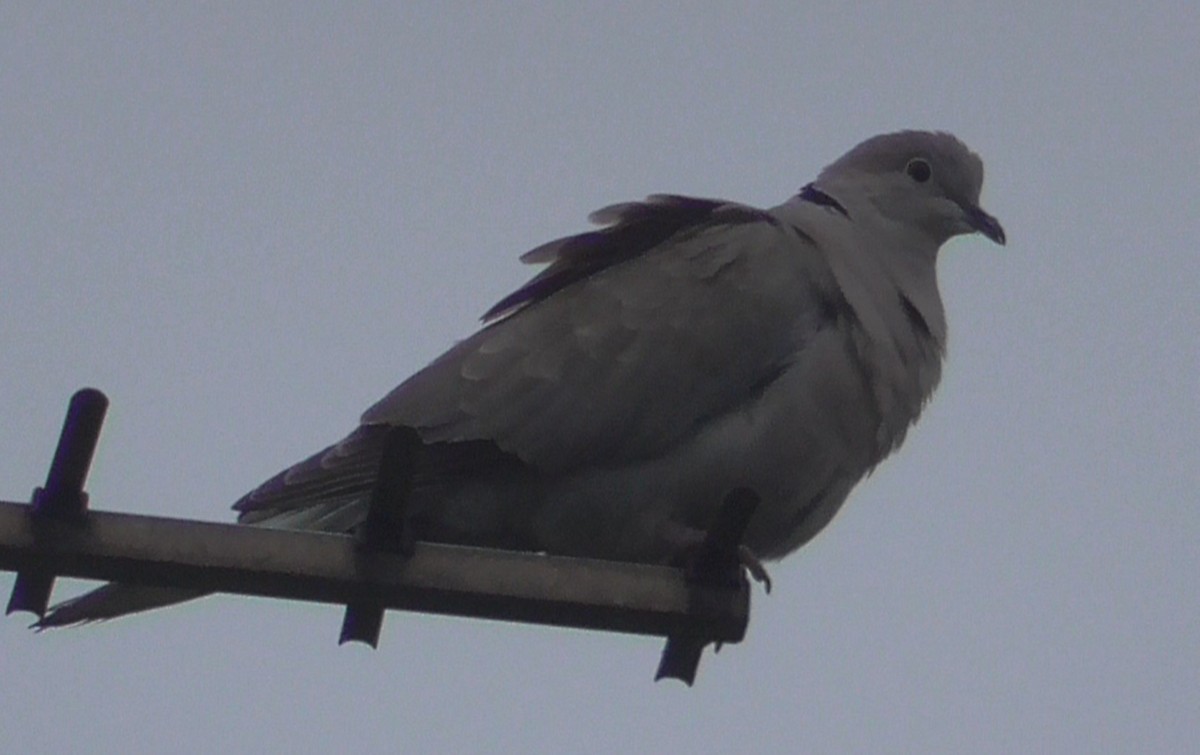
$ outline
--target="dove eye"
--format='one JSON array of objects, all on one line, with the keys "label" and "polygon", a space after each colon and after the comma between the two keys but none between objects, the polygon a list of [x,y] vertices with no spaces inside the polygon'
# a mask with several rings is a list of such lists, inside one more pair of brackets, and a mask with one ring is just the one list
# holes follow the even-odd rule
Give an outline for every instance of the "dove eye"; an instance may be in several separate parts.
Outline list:
[{"label": "dove eye", "polygon": [[919,158],[914,158],[908,162],[905,168],[906,174],[915,181],[919,183],[925,183],[931,178],[932,172],[931,166],[926,160]]}]

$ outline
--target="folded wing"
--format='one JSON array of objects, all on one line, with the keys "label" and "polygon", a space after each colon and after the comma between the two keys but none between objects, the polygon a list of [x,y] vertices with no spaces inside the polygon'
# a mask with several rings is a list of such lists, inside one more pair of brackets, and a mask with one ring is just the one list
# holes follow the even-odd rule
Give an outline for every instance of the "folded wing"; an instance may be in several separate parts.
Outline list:
[{"label": "folded wing", "polygon": [[711,420],[750,401],[788,366],[828,313],[837,295],[828,267],[808,237],[764,211],[720,201],[658,195],[645,202],[615,205],[592,216],[609,227],[552,242],[523,256],[526,261],[551,263],[543,272],[487,313],[494,321],[405,382],[363,415],[363,425],[409,425],[430,442],[486,440],[543,472],[559,473],[586,466],[613,466],[662,455]]}]

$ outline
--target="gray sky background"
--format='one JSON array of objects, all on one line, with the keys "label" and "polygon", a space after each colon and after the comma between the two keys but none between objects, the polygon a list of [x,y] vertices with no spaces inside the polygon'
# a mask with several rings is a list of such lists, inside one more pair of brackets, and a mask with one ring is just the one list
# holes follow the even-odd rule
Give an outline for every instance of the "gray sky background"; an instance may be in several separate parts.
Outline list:
[{"label": "gray sky background", "polygon": [[863,137],[908,126],[952,130],[983,155],[988,170],[983,204],[1004,222],[1011,243],[1003,250],[977,237],[953,241],[939,265],[952,339],[943,386],[903,450],[862,485],[827,532],[774,568],[775,593],[756,596],[748,640],[704,659],[696,688],[651,681],[662,643],[653,639],[390,613],[379,651],[336,646],[339,608],[222,597],[101,627],[34,635],[23,616],[0,620],[0,751],[492,751],[1181,752],[1200,739],[1200,430],[1200,185],[1200,10],[1180,3],[788,3],[366,4],[97,4],[3,3],[0,20],[0,497],[21,501],[43,480],[69,394],[84,384],[105,389],[113,403],[89,484],[93,507],[223,521],[242,492],[351,429],[361,410],[475,326],[478,315],[533,272],[515,258],[543,240],[583,229],[588,211],[662,190],[775,205]]}]

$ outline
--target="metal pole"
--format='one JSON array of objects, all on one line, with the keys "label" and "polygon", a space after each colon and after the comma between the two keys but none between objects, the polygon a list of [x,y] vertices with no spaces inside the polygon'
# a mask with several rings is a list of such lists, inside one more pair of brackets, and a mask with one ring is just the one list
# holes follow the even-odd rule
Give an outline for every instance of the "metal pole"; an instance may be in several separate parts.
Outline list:
[{"label": "metal pole", "polygon": [[[108,398],[100,390],[85,388],[75,393],[70,402],[54,457],[44,487],[35,489],[28,511],[34,521],[81,520],[86,513],[87,495],[83,489],[108,405]],[[19,611],[28,611],[42,617],[47,609],[56,573],[36,565],[19,571],[6,610],[7,615]]]}]

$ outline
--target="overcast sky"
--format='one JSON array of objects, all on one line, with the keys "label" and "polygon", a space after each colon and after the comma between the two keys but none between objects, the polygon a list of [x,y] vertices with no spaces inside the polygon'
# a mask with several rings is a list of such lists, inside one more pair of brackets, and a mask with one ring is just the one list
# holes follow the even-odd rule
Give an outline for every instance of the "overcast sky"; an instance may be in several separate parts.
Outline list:
[{"label": "overcast sky", "polygon": [[[218,520],[246,489],[347,432],[365,407],[476,326],[478,316],[532,273],[515,258],[540,242],[584,228],[588,211],[664,190],[773,206],[863,137],[904,127],[952,130],[980,153],[987,167],[983,203],[1008,229],[1008,247],[962,237],[944,249],[939,271],[952,336],[943,385],[904,448],[858,488],[830,528],[773,569],[774,594],[755,597],[748,639],[703,660],[696,687],[651,682],[662,643],[656,639],[389,613],[379,650],[337,646],[339,608],[225,597],[101,626],[33,635],[23,615],[0,620],[0,750],[7,752],[517,751],[576,752],[1181,752],[1200,740],[1200,306],[1200,10],[1180,2],[992,3],[578,3],[226,4],[3,3],[0,18],[0,497],[23,501],[44,478],[69,394],[85,384],[103,388],[113,402],[88,487],[94,508]],[[59,598],[85,586],[64,581]]]}]

